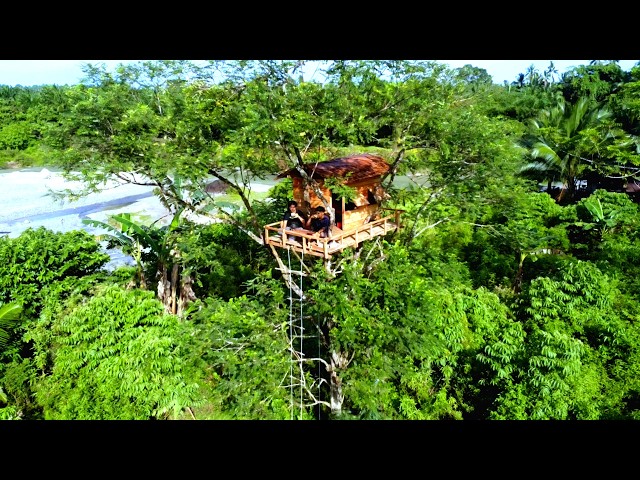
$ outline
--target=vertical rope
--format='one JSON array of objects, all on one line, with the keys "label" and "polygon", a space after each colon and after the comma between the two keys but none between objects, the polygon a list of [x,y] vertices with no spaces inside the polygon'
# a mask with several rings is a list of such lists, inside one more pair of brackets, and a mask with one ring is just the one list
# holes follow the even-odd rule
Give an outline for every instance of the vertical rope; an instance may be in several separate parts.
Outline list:
[{"label": "vertical rope", "polygon": [[[321,334],[320,323],[318,320],[317,325],[317,358],[320,359],[321,357],[321,351],[320,347],[321,339]],[[321,393],[321,363],[322,362],[318,361],[318,371],[317,375],[318,381],[318,400],[320,401],[322,400]],[[318,414],[318,418],[320,421],[321,413],[321,407],[320,404],[317,408]]]},{"label": "vertical rope", "polygon": [[303,384],[304,386],[303,350],[302,346],[303,346],[304,331],[303,322],[303,303],[304,299],[303,282],[303,277],[302,273],[304,262],[304,248],[301,253],[300,276],[300,343],[300,419],[302,419],[303,407]]},{"label": "vertical rope", "polygon": [[291,273],[291,262],[290,249],[287,249],[288,255],[288,271],[287,273],[289,277],[289,330],[290,352],[290,403],[291,419],[292,421],[294,416],[293,411],[293,396],[294,392],[293,373],[293,363],[294,361],[293,344],[293,293],[291,285],[292,280]]}]

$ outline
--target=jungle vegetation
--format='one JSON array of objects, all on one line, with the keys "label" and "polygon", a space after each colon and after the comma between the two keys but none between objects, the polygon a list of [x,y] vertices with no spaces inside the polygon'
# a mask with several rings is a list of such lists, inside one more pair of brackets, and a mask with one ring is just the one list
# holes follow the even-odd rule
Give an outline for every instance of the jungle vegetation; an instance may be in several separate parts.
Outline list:
[{"label": "jungle vegetation", "polygon": [[[544,73],[530,69],[508,85],[495,85],[487,72],[470,65],[452,70],[434,61],[328,61],[325,82],[305,81],[300,72],[306,61],[243,61],[143,61],[108,72],[102,64],[85,65],[86,80],[76,86],[0,87],[0,165],[6,168],[43,165],[59,167],[69,179],[82,180],[85,190],[60,193],[76,197],[100,188],[110,179],[149,184],[173,216],[170,225],[146,224],[127,214],[112,219],[109,243],[136,258],[136,265],[105,270],[108,257],[98,240],[84,231],[61,233],[40,228],[27,230],[17,238],[0,237],[0,419],[191,419],[626,420],[640,418],[640,284],[633,268],[640,256],[640,215],[637,198],[625,189],[640,170],[640,66],[624,72],[615,61],[594,61],[559,76],[551,63]],[[383,183],[388,193],[385,205],[405,210],[401,230],[341,253],[328,270],[321,260],[308,260],[312,274],[303,277],[304,302],[294,302],[270,251],[262,243],[262,226],[282,218],[292,185],[284,179],[261,200],[251,196],[251,182],[303,164],[361,152],[381,154],[392,166]],[[238,200],[233,209],[205,190],[211,179],[222,181]],[[301,361],[292,349],[291,319],[302,321],[306,332]],[[208,225],[188,221],[187,211],[212,217]],[[410,176],[412,184],[398,189],[392,182],[397,175]]]}]

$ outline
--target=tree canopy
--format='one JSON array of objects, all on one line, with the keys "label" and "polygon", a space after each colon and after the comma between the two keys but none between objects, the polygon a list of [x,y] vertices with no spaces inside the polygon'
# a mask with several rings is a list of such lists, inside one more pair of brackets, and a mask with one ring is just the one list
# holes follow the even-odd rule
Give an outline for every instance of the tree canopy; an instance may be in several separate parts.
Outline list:
[{"label": "tree canopy", "polygon": [[[82,230],[67,233],[31,228],[17,238],[0,237],[0,419],[216,419],[601,420],[638,418],[640,347],[638,280],[632,270],[640,253],[638,197],[623,190],[638,168],[638,68],[624,73],[614,61],[595,62],[559,77],[552,64],[543,73],[531,69],[510,85],[495,85],[485,71],[469,65],[456,70],[428,61],[344,60],[325,62],[322,82],[305,80],[300,73],[306,62],[293,60],[234,61],[143,61],[108,72],[102,65],[86,65],[86,79],[76,86],[29,89],[0,87],[0,149],[4,158],[38,164],[44,158],[86,188],[60,193],[78,197],[114,181],[148,184],[171,214],[171,224],[146,223],[130,214],[118,214],[103,224],[111,234],[95,239]],[[402,228],[334,255],[331,270],[319,259],[288,257],[302,296],[287,286],[281,266],[262,242],[263,225],[280,219],[293,188],[285,179],[261,197],[254,195],[254,182],[293,168],[311,183],[302,165],[355,153],[380,154],[389,164],[383,206],[404,209]],[[108,271],[100,240],[136,256],[136,265]],[[225,201],[205,187],[215,179],[230,193]],[[206,215],[208,222],[196,223],[188,213]],[[552,189],[559,183],[566,192],[559,198]]]}]

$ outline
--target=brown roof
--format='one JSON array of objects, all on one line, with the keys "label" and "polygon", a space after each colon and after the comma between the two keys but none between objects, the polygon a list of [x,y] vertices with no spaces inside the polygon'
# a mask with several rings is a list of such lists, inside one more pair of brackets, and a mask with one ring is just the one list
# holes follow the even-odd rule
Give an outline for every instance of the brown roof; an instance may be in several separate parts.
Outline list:
[{"label": "brown roof", "polygon": [[[309,175],[318,180],[333,177],[345,177],[347,173],[351,173],[346,184],[354,183],[363,180],[380,176],[386,173],[390,167],[384,158],[371,154],[357,154],[316,163],[305,164],[304,169]],[[302,177],[295,167],[279,174],[276,178],[284,178],[288,176],[295,177]]]}]

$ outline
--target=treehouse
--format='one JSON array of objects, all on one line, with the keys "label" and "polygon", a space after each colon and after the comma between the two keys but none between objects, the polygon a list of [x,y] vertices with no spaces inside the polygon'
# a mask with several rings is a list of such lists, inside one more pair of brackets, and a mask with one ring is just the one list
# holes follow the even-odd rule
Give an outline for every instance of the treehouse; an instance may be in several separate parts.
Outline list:
[{"label": "treehouse", "polygon": [[[363,241],[395,231],[400,227],[399,218],[401,210],[382,208],[381,203],[385,196],[381,183],[382,176],[388,172],[390,166],[382,157],[370,154],[358,154],[315,163],[304,164],[303,169],[306,175],[301,174],[296,168],[289,169],[275,177],[280,179],[290,177],[293,183],[293,199],[297,201],[299,210],[308,217],[315,207],[324,205],[331,218],[331,235],[327,238],[321,238],[310,230],[290,230],[283,232],[284,222],[280,221],[265,226],[264,235],[265,244],[270,246],[278,258],[275,248],[287,248],[295,252],[329,259],[332,254],[350,247],[356,247]],[[349,195],[334,193],[326,183],[339,184],[340,188],[348,187]],[[330,179],[340,181],[331,183]]]}]

